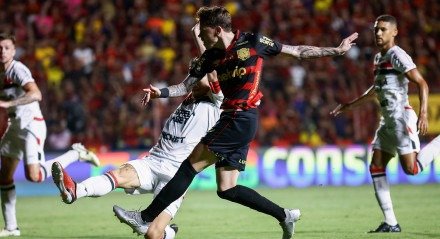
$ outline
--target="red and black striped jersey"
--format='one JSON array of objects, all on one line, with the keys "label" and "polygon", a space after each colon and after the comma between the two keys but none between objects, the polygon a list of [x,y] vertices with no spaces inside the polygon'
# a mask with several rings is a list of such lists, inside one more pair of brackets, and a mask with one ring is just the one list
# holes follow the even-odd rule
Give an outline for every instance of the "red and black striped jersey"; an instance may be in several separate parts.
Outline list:
[{"label": "red and black striped jersey", "polygon": [[242,33],[236,30],[235,37],[230,46],[226,49],[211,48],[205,51],[199,59],[195,66],[190,71],[190,75],[201,78],[206,74],[216,70],[221,89],[225,97],[222,106],[223,109],[241,109],[246,110],[252,108],[256,108],[260,100],[263,96],[259,89],[259,85],[262,72],[264,58],[268,56],[273,56],[281,53],[282,44],[262,35],[250,33]]}]

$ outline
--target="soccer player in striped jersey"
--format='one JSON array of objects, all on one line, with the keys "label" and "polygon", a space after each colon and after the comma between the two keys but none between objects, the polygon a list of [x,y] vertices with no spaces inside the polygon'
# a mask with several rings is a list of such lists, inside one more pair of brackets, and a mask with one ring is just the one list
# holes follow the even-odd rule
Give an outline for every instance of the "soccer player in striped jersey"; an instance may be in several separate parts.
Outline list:
[{"label": "soccer player in striped jersey", "polygon": [[[339,47],[294,46],[282,44],[262,35],[236,31],[232,30],[230,13],[223,7],[218,6],[200,8],[197,13],[201,31],[198,34],[207,50],[201,56],[184,81],[180,84],[157,90],[151,88],[151,98],[174,97],[186,94],[191,86],[200,80],[205,74],[215,70],[223,93],[225,98],[222,104],[223,111],[218,122],[201,140],[187,159],[182,164],[176,174],[142,214],[143,223],[151,222],[172,202],[178,198],[186,191],[196,174],[212,164],[216,164],[217,193],[219,197],[248,207],[274,217],[279,223],[283,231],[283,239],[290,239],[294,231],[295,222],[300,218],[300,211],[296,209],[289,209],[283,208],[261,195],[253,189],[237,184],[239,173],[244,170],[249,146],[256,133],[258,121],[258,106],[263,95],[259,90],[259,83],[265,58],[283,53],[299,59],[309,59],[327,56],[340,56],[350,49],[357,36],[357,32],[344,39]],[[151,239],[158,239],[153,235],[147,235]],[[131,221],[126,219],[125,224],[131,225]]]},{"label": "soccer player in striped jersey", "polygon": [[[396,18],[389,15],[382,15],[376,19],[374,27],[375,41],[379,50],[374,59],[374,84],[361,96],[348,103],[339,105],[330,113],[335,116],[362,104],[372,99],[378,99],[382,116],[372,144],[373,148],[373,154],[370,169],[377,201],[384,215],[384,220],[377,229],[369,232],[400,232],[401,228],[397,221],[393,208],[388,182],[386,176],[386,166],[397,152],[400,162],[405,173],[409,175],[415,175],[419,173],[433,161],[436,156],[440,154],[440,136],[436,137],[421,150],[418,134],[426,135],[428,127],[428,85],[417,69],[411,57],[401,48],[395,44],[395,38],[398,34]],[[408,99],[408,82],[414,82],[418,88],[420,107],[417,115],[410,105]]]},{"label": "soccer player in striped jersey", "polygon": [[[82,197],[99,197],[107,194],[117,188],[124,188],[126,193],[132,194],[147,193],[153,193],[155,197],[175,174],[184,159],[188,157],[201,138],[211,129],[220,117],[220,106],[223,100],[223,96],[218,83],[215,72],[205,77],[191,88],[191,93],[177,108],[166,121],[157,143],[149,152],[149,156],[135,160],[130,161],[119,168],[100,176],[92,177],[80,183],[76,183],[66,172],[60,164],[53,164],[54,181],[61,193],[62,198],[65,203],[70,204]],[[134,232],[143,235],[148,232],[162,239],[174,239],[178,227],[174,224],[168,225],[175,216],[183,200],[183,195],[165,208],[151,224],[137,224],[132,227]],[[140,211],[127,211],[115,205],[113,209],[116,216],[122,220],[126,218],[136,218],[142,221]],[[142,101],[144,107],[149,100],[150,94],[148,89]],[[204,52],[205,49],[195,37],[200,53]]]},{"label": "soccer player in striped jersey", "polygon": [[51,175],[51,166],[53,162],[58,162],[65,167],[78,160],[88,162],[98,166],[99,161],[96,155],[84,148],[84,146],[78,143],[72,145],[72,149],[60,156],[49,161],[45,161],[44,148],[44,144],[46,137],[46,126],[38,101],[41,101],[42,97],[41,93],[31,74],[30,70],[22,63],[13,59],[15,52],[15,36],[1,32],[0,37],[0,108],[6,109],[8,113],[8,125],[6,131],[1,139],[0,146],[1,161],[0,176],[1,203],[5,225],[4,229],[0,231],[0,237],[13,236],[20,236],[16,216],[16,194],[13,176],[19,161],[23,158],[26,179],[32,182],[41,182]]}]

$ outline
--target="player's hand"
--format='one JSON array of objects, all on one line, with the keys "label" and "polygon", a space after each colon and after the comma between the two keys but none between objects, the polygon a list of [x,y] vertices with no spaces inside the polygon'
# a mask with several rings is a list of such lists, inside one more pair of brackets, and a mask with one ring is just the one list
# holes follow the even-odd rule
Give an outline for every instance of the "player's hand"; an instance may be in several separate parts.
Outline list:
[{"label": "player's hand", "polygon": [[6,109],[10,107],[10,103],[11,102],[7,101],[0,100],[0,108],[5,108]]},{"label": "player's hand", "polygon": [[142,105],[144,106],[148,105],[147,104],[150,100],[151,99],[159,98],[161,93],[160,94],[160,90],[152,85],[150,85],[150,88],[144,88],[143,90],[145,93],[141,101]]},{"label": "player's hand", "polygon": [[424,135],[427,134],[428,128],[428,122],[427,115],[425,114],[420,114],[418,120],[417,124],[418,130],[420,135]]},{"label": "player's hand", "polygon": [[330,116],[331,114],[334,118],[335,117],[340,114],[347,110],[349,107],[349,105],[347,104],[339,104],[335,109],[330,112]]},{"label": "player's hand", "polygon": [[200,34],[200,25],[198,21],[192,28],[191,30],[196,37]]},{"label": "player's hand", "polygon": [[341,50],[341,55],[345,54],[353,45],[355,45],[357,44],[352,42],[358,38],[358,32],[354,33],[348,37],[344,39],[343,40],[338,48]]}]

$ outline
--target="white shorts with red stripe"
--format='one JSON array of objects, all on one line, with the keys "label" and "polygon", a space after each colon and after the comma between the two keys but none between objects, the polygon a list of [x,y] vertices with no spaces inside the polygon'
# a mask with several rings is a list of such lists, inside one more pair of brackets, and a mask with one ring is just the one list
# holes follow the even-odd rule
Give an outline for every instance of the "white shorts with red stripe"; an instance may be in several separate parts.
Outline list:
[{"label": "white shorts with red stripe", "polygon": [[20,118],[9,118],[8,123],[8,127],[1,141],[0,146],[0,152],[2,156],[3,156],[20,160],[24,160],[25,164],[34,164],[41,163],[45,161],[44,147],[47,131],[46,125],[44,119],[39,117],[35,117],[27,126],[22,129],[20,127]]},{"label": "white shorts with red stripe", "polygon": [[380,121],[379,127],[376,132],[372,145],[373,149],[378,149],[386,152],[395,156],[396,151],[399,155],[403,155],[415,152],[419,152],[420,148],[420,141],[418,136],[417,125],[417,115],[411,107],[405,107],[405,109],[402,113],[400,117],[395,118],[386,120],[382,117]]},{"label": "white shorts with red stripe", "polygon": [[[131,165],[135,168],[140,182],[140,187],[136,189],[127,189],[124,191],[128,194],[136,194],[153,193],[155,198],[162,189],[171,179],[175,174],[179,166],[172,162],[167,160],[160,160],[150,157],[144,157],[146,158],[132,160],[127,163]],[[164,211],[170,215],[174,218],[183,200],[183,196],[178,199],[169,205]]]}]

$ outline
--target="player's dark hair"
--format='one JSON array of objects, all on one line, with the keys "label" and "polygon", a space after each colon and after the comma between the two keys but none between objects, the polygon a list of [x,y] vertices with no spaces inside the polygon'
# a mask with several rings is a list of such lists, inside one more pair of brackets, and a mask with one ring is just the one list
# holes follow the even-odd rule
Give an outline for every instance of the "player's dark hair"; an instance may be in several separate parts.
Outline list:
[{"label": "player's dark hair", "polygon": [[382,15],[378,17],[377,17],[376,21],[379,21],[388,22],[396,26],[397,26],[397,21],[395,17],[390,15]]},{"label": "player's dark hair", "polygon": [[213,6],[211,7],[202,7],[197,11],[196,16],[197,20],[199,21],[201,26],[217,27],[218,26],[222,27],[225,31],[230,31],[232,30],[231,17],[230,13],[223,7],[221,6]]},{"label": "player's dark hair", "polygon": [[6,33],[0,33],[0,41],[5,40],[11,40],[15,46],[16,40],[16,39],[14,35]]}]

